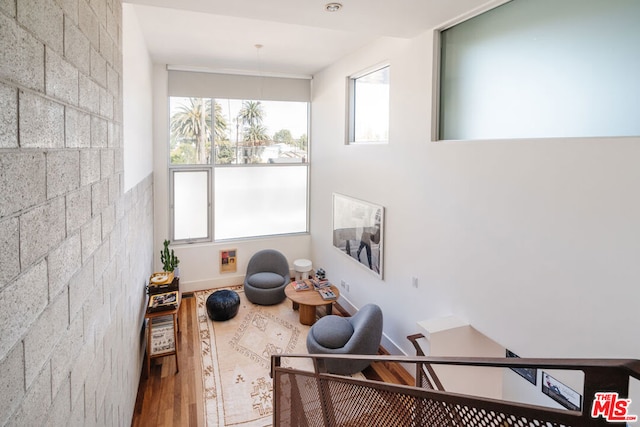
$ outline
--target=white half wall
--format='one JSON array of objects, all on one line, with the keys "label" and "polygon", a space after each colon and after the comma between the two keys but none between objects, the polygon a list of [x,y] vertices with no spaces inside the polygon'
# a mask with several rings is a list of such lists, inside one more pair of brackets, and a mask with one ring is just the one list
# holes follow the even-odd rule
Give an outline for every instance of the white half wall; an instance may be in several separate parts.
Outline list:
[{"label": "white half wall", "polygon": [[123,123],[124,151],[124,191],[127,191],[138,183],[152,172],[153,128],[152,124],[153,110],[152,72],[153,68],[140,27],[134,6],[123,2],[123,39],[127,39],[123,46]]}]

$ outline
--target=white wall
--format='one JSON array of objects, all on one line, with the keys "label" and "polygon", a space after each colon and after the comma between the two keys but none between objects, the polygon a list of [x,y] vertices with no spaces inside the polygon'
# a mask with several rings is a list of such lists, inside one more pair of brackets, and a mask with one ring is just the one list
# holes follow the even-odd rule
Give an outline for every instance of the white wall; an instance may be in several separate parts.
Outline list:
[{"label": "white wall", "polygon": [[[312,260],[326,269],[329,278],[336,283],[346,279],[351,291],[340,290],[356,308],[373,301],[384,309],[384,334],[403,351],[414,354],[406,336],[417,331],[416,321],[452,314],[468,321],[473,327],[523,357],[640,357],[640,341],[633,339],[640,327],[637,303],[640,299],[640,197],[640,138],[506,140],[431,142],[432,68],[433,37],[430,32],[410,40],[383,39],[347,57],[314,76],[311,143],[312,179]],[[338,192],[385,206],[385,270],[382,282],[331,246],[331,193]],[[352,73],[387,59],[391,62],[391,98],[390,141],[389,145],[345,146],[345,78]],[[411,276],[418,276],[418,289],[411,287]]]},{"label": "white wall", "polygon": [[152,172],[152,151],[153,147],[152,106],[153,93],[152,88],[152,65],[140,27],[134,5],[123,3],[123,38],[127,40],[123,45],[123,97],[124,101],[123,110],[124,160],[124,188],[125,192],[129,190]]}]

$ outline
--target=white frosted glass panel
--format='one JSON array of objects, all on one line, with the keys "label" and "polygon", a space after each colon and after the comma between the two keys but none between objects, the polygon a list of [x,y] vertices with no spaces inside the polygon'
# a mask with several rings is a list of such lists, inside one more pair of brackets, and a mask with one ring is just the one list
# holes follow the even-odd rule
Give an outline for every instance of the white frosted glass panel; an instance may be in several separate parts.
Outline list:
[{"label": "white frosted glass panel", "polygon": [[307,166],[272,166],[261,167],[232,167],[215,169],[215,227],[214,236],[216,240],[303,232],[307,232]]},{"label": "white frosted glass panel", "polygon": [[640,0],[540,0],[532,1],[514,0],[506,4],[442,32],[442,52],[440,118],[440,139],[476,139],[548,137],[632,136],[640,135],[640,48],[640,24]]},{"label": "white frosted glass panel", "polygon": [[173,177],[174,183],[173,187],[174,225],[174,240],[186,240],[203,239],[208,238],[208,206],[209,202],[208,171],[173,171]]}]

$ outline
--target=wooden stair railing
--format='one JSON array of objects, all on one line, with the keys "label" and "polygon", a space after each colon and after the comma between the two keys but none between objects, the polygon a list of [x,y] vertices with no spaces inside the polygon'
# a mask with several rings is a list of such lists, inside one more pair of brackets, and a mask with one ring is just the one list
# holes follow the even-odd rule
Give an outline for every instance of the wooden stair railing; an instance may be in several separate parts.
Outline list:
[{"label": "wooden stair railing", "polygon": [[[274,426],[365,426],[396,427],[419,426],[450,427],[479,426],[501,427],[512,426],[573,426],[580,427],[625,425],[625,422],[609,422],[603,416],[591,417],[591,410],[599,392],[616,392],[621,399],[628,396],[630,378],[640,379],[640,361],[623,359],[568,359],[478,358],[386,356],[326,355],[293,354],[272,356],[272,362]],[[372,361],[430,366],[436,365],[575,370],[584,372],[583,406],[581,411],[564,410],[411,386],[405,386],[324,373],[322,361],[330,358],[347,359],[364,359]],[[285,367],[285,359],[311,359],[314,367],[306,370]]]}]

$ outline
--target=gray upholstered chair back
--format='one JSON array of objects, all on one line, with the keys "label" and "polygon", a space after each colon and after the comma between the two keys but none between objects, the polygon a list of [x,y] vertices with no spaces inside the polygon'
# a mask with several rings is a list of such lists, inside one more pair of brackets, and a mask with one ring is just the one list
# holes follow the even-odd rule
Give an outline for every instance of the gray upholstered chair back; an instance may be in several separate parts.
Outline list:
[{"label": "gray upholstered chair back", "polygon": [[[353,328],[353,332],[344,345],[338,348],[329,348],[316,340],[316,336],[336,333],[336,330],[326,330],[325,326],[334,323],[319,321],[313,325],[307,336],[307,349],[310,354],[338,354],[361,355],[373,355],[377,354],[381,341],[383,328],[383,315],[380,307],[374,304],[367,304],[351,317],[346,318]],[[339,374],[353,374],[361,371],[371,364],[366,360],[326,360],[325,365],[328,372]],[[336,316],[332,315],[335,320]]]},{"label": "gray upholstered chair back", "polygon": [[290,272],[288,262],[285,256],[277,250],[269,249],[264,249],[254,254],[249,261],[244,282],[244,287],[245,295],[250,302],[262,305],[269,305],[278,304],[286,298],[285,291],[285,287],[290,283]]},{"label": "gray upholstered chair back", "polygon": [[285,278],[286,283],[288,283],[290,279],[290,274],[288,262],[285,256],[277,250],[271,249],[264,249],[255,253],[250,260],[247,267],[247,276],[260,272],[271,272],[279,274]]}]

